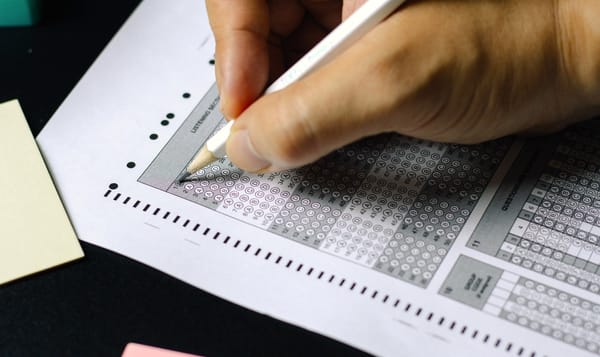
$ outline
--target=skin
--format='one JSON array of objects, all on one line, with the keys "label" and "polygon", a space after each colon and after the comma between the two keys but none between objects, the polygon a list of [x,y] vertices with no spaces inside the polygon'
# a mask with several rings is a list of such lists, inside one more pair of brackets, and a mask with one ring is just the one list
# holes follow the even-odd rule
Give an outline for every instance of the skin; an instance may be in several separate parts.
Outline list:
[{"label": "skin", "polygon": [[237,119],[227,146],[228,157],[242,169],[255,172],[277,171],[307,164],[344,145],[363,137],[385,132],[394,132],[429,140],[459,143],[476,143],[516,133],[543,133],[555,131],[575,122],[600,113],[600,24],[600,1],[594,0],[411,0],[335,60],[282,91],[261,97],[264,88],[339,23],[361,5],[365,0],[206,0],[210,20],[216,39],[217,80],[222,100],[222,111],[228,119]]}]

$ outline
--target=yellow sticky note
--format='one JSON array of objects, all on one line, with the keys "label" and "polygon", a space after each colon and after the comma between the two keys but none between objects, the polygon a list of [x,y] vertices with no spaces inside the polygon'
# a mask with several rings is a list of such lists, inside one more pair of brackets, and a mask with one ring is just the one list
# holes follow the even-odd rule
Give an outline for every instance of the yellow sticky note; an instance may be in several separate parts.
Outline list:
[{"label": "yellow sticky note", "polygon": [[0,104],[0,276],[0,284],[83,257],[83,253],[72,227],[20,107],[17,100]]}]

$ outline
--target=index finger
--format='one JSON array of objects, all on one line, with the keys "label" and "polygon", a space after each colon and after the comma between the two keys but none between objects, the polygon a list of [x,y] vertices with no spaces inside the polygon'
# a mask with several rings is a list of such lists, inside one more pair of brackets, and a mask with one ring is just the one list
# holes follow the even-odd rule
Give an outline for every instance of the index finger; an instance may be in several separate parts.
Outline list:
[{"label": "index finger", "polygon": [[225,116],[229,118],[235,118],[260,95],[268,79],[269,71],[268,39],[269,33],[269,8],[266,0],[206,0],[209,19],[216,41],[216,73],[221,99],[221,108]]}]

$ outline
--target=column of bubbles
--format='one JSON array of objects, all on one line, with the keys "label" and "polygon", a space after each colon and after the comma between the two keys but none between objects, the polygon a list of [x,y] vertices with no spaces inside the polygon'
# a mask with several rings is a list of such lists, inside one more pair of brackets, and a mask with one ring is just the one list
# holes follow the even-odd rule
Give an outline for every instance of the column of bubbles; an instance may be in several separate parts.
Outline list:
[{"label": "column of bubbles", "polygon": [[423,287],[427,286],[470,216],[481,195],[509,148],[509,140],[499,140],[494,142],[471,146],[457,145],[448,145],[443,154],[430,149],[411,147],[413,155],[419,154],[436,162],[429,176],[417,176],[417,180],[425,180],[423,186],[392,238],[387,245],[375,268],[381,271]]},{"label": "column of bubbles", "polygon": [[182,197],[212,209],[216,209],[223,204],[225,199],[234,186],[240,179],[243,172],[226,159],[221,159],[200,170],[192,175],[187,181],[182,183],[174,182],[168,191]]},{"label": "column of bubbles", "polygon": [[504,319],[555,339],[575,346],[581,349],[598,354],[600,343],[600,306],[565,292],[525,278],[520,278],[518,283],[510,295],[499,316]]},{"label": "column of bubbles", "polygon": [[304,177],[282,209],[269,230],[273,232],[306,245],[317,248],[321,246],[326,237],[335,225],[344,210],[365,178],[386,143],[381,138],[366,140],[338,150],[305,169]]},{"label": "column of bubbles", "polygon": [[232,217],[240,219],[246,222],[266,229],[271,226],[277,216],[286,203],[291,197],[292,193],[300,182],[303,175],[303,170],[294,170],[262,175],[243,174],[230,191],[217,211],[222,212]]},{"label": "column of bubbles", "polygon": [[383,263],[387,261],[387,257],[382,255],[384,248],[392,237],[408,211],[445,149],[445,145],[439,145],[421,142],[415,139],[401,136],[393,136],[388,143],[369,173],[334,227],[328,235],[322,249],[337,255],[347,258],[364,265],[372,267],[380,258]]},{"label": "column of bubbles", "polygon": [[527,199],[497,255],[498,257],[539,273],[595,293],[600,293],[600,174],[600,167],[594,155],[600,152],[600,146],[594,133],[581,126],[572,128],[562,134],[560,143],[556,147],[551,159],[547,162],[543,171]]}]

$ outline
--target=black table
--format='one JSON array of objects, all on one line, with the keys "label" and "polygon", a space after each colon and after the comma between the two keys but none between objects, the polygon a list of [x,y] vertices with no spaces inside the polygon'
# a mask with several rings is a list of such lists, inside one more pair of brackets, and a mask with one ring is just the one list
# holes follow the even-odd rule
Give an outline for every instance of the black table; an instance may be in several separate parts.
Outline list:
[{"label": "black table", "polygon": [[[358,351],[332,340],[234,305],[124,257],[82,242],[86,257],[82,260],[0,287],[0,356],[119,356],[126,343],[133,341],[206,356],[249,355],[363,355]],[[20,99],[32,131],[37,134],[140,0],[52,0],[47,2],[42,23],[34,28],[0,29],[0,102],[15,98]]]}]

